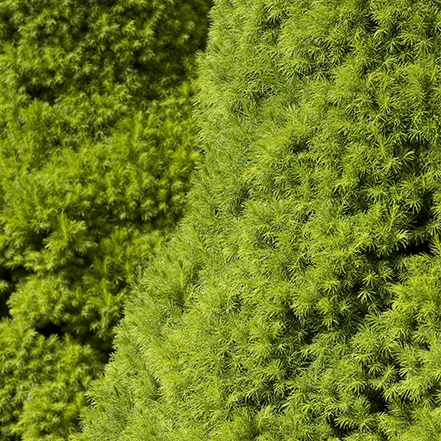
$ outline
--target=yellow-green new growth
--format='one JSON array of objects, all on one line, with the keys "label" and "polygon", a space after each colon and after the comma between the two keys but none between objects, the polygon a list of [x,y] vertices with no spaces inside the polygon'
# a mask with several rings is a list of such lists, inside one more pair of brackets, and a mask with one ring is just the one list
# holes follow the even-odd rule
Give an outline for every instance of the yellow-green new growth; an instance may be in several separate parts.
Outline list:
[{"label": "yellow-green new growth", "polygon": [[440,347],[441,193],[440,169],[441,5],[438,0],[216,0],[207,51],[201,58],[197,115],[204,155],[191,195],[191,208],[173,241],[141,276],[118,329],[114,353],[103,377],[92,389],[93,406],[85,413],[84,432],[75,440],[162,441],[432,441],[441,435]]}]

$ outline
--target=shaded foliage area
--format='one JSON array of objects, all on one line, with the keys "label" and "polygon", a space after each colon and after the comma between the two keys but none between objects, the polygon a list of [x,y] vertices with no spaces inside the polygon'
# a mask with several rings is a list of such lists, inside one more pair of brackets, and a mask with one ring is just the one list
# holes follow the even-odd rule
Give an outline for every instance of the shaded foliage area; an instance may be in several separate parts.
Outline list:
[{"label": "shaded foliage area", "polygon": [[172,0],[97,1],[47,0],[36,2],[4,0],[0,5],[0,318],[0,439],[64,440],[78,428],[78,417],[89,382],[100,373],[110,353],[114,327],[120,317],[123,300],[129,293],[129,285],[136,266],[146,265],[174,229],[184,212],[190,174],[199,155],[197,136],[191,117],[195,54],[205,46],[210,2],[203,0],[176,1]]}]

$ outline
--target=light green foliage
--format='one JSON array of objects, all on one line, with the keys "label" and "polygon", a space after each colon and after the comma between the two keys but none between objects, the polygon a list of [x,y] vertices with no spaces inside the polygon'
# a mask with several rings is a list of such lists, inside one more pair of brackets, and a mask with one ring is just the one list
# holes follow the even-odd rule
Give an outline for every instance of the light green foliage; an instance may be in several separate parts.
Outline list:
[{"label": "light green foliage", "polygon": [[216,0],[207,51],[201,59],[198,115],[205,157],[191,194],[192,208],[171,244],[139,278],[116,337],[115,351],[103,377],[93,387],[91,408],[85,413],[84,432],[76,441],[208,441],[435,441],[441,436],[441,318],[440,169],[441,7],[439,0]]},{"label": "light green foliage", "polygon": [[123,299],[129,294],[129,285],[136,266],[146,265],[181,218],[185,206],[190,174],[198,157],[197,136],[191,117],[195,55],[205,44],[209,0],[141,0],[91,1],[57,0],[33,1],[1,0],[0,8],[0,318],[0,440],[64,440],[78,428],[78,416],[90,381],[100,373],[111,349],[114,326],[120,317]]}]

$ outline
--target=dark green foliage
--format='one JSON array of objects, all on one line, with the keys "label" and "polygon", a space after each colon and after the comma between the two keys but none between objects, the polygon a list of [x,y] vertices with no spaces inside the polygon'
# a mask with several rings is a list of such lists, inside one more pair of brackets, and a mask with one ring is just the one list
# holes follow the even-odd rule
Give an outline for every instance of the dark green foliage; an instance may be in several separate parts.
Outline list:
[{"label": "dark green foliage", "polygon": [[216,0],[208,48],[201,60],[198,116],[205,154],[192,194],[192,208],[172,242],[139,279],[116,335],[114,354],[104,376],[92,389],[93,406],[85,413],[84,432],[75,440],[174,441],[340,441],[435,441],[441,437],[441,241],[441,154],[440,139],[441,109],[441,3],[437,0]]},{"label": "dark green foliage", "polygon": [[129,294],[129,286],[135,267],[147,264],[182,216],[189,184],[189,177],[198,156],[197,135],[191,117],[195,55],[205,44],[210,2],[205,0],[26,1],[1,0],[0,8],[0,318],[0,440],[64,440],[78,428],[78,417],[89,382],[101,372],[110,352],[114,326],[121,315],[122,300]]}]

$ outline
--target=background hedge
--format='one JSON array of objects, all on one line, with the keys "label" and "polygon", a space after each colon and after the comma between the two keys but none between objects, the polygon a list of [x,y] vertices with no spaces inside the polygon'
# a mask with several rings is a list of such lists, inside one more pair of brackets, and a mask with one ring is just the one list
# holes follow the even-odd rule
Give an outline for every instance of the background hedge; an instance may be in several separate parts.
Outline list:
[{"label": "background hedge", "polygon": [[195,55],[206,43],[208,0],[113,0],[49,0],[39,1],[3,0],[0,6],[0,315],[0,440],[64,440],[78,428],[78,415],[91,380],[101,372],[110,352],[114,326],[120,317],[123,299],[129,294],[129,285],[136,266],[147,264],[182,216],[189,186],[189,176],[198,157],[197,136],[191,117]]}]

